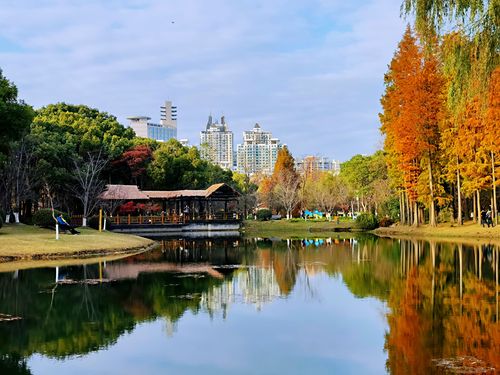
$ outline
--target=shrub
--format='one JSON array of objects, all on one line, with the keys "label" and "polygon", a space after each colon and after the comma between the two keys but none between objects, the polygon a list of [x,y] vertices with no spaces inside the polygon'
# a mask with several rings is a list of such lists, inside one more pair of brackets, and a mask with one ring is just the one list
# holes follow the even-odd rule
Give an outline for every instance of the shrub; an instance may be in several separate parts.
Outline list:
[{"label": "shrub", "polygon": [[[42,227],[54,227],[55,223],[54,219],[52,215],[52,210],[50,209],[40,209],[33,214],[33,224]],[[66,213],[56,210],[54,210],[54,216],[57,216],[56,217],[61,213],[63,214],[63,218],[67,221],[69,222],[69,215]]]},{"label": "shrub", "polygon": [[267,221],[271,219],[272,215],[272,214],[271,210],[267,209],[261,209],[257,211],[257,220],[262,221]]},{"label": "shrub", "polygon": [[379,224],[377,218],[374,214],[370,213],[362,213],[357,216],[356,220],[356,224],[358,228],[367,230],[371,230],[377,228]]},{"label": "shrub", "polygon": [[[91,217],[87,219],[87,226],[94,229],[99,229],[99,216],[97,215],[93,216],[91,216]],[[109,229],[111,225],[111,221],[110,219],[106,217],[106,218],[103,218],[103,226],[104,224],[104,219],[106,220],[106,228]]]},{"label": "shrub", "polygon": [[382,227],[388,227],[394,224],[394,222],[391,218],[386,216],[387,217],[383,217],[379,222],[379,226]]}]

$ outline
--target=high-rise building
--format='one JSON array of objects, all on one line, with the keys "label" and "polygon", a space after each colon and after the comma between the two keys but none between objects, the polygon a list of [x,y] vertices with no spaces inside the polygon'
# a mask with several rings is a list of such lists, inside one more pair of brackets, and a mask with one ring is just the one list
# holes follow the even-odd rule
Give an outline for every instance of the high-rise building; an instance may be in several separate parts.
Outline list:
[{"label": "high-rise building", "polygon": [[278,152],[283,146],[277,138],[273,138],[271,132],[267,132],[262,130],[259,124],[255,124],[254,128],[250,131],[245,131],[243,134],[243,144],[238,144],[237,149],[237,168],[238,172],[248,174],[259,173],[272,174],[277,158]]},{"label": "high-rise building", "polygon": [[336,175],[340,172],[340,161],[330,159],[326,157],[316,156],[310,155],[296,161],[296,170],[307,175],[316,172],[329,172]]},{"label": "high-rise building", "polygon": [[129,126],[135,131],[136,136],[153,139],[160,141],[166,141],[172,138],[177,138],[177,108],[169,101],[165,101],[165,104],[161,108],[161,117],[160,124],[150,122],[151,118],[147,116],[134,116],[126,118],[130,121]]},{"label": "high-rise building", "polygon": [[220,125],[217,121],[213,122],[211,114],[206,125],[206,130],[200,132],[200,152],[202,157],[226,169],[233,169],[233,132],[228,129],[224,116],[221,117],[221,121]]}]

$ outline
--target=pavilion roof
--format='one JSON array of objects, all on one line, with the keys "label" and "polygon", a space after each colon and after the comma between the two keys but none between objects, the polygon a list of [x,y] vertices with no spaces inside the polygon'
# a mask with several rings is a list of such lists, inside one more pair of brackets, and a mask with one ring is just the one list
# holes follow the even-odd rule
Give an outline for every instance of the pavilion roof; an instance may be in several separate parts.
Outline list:
[{"label": "pavilion roof", "polygon": [[224,191],[233,196],[238,196],[239,194],[231,187],[223,183],[221,183],[212,185],[206,189],[202,190],[186,190],[164,191],[142,191],[135,185],[107,185],[107,190],[101,194],[101,199],[108,200],[138,200],[161,199],[172,199],[184,197],[193,197],[208,198],[217,192],[224,193]]},{"label": "pavilion roof", "polygon": [[149,198],[144,192],[140,191],[136,185],[120,185],[110,184],[106,186],[107,190],[103,192],[100,196],[101,199],[106,200],[149,200]]}]

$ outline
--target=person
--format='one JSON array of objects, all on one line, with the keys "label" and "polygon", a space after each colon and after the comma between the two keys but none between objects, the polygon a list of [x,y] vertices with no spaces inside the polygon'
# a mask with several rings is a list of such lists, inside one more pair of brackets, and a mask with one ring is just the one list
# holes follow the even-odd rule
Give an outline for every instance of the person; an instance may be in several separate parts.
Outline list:
[{"label": "person", "polygon": [[56,219],[57,222],[62,230],[69,230],[71,234],[80,234],[80,232],[75,230],[75,227],[66,222],[66,220],[64,219],[62,214],[59,214]]},{"label": "person", "polygon": [[189,220],[190,209],[188,205],[186,204],[183,211],[185,218],[186,221]]},{"label": "person", "polygon": [[490,210],[489,209],[486,213],[486,223],[489,229],[490,225],[493,227],[492,215],[492,211]]},{"label": "person", "polygon": [[483,209],[482,208],[480,215],[481,220],[481,224],[484,228],[485,224],[487,224],[486,211]]}]

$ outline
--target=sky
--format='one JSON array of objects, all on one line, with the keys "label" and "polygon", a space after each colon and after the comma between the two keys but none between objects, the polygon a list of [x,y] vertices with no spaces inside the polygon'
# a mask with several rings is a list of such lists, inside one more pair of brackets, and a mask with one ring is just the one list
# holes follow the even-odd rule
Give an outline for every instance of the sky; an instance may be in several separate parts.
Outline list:
[{"label": "sky", "polygon": [[3,0],[0,9],[0,69],[18,88],[20,98],[36,108],[59,102],[88,105],[116,116],[122,124],[128,125],[127,116],[149,115],[155,123],[160,121],[160,105],[168,99],[178,108],[178,138],[188,138],[191,145],[197,145],[210,113],[217,119],[223,114],[229,127],[234,133],[235,145],[242,142],[242,132],[251,129],[256,122],[287,145],[294,156],[319,155],[344,161],[356,154],[370,154],[381,148],[382,140],[379,130],[380,98],[384,90],[383,77],[408,21],[400,17],[400,0],[143,0]]}]

